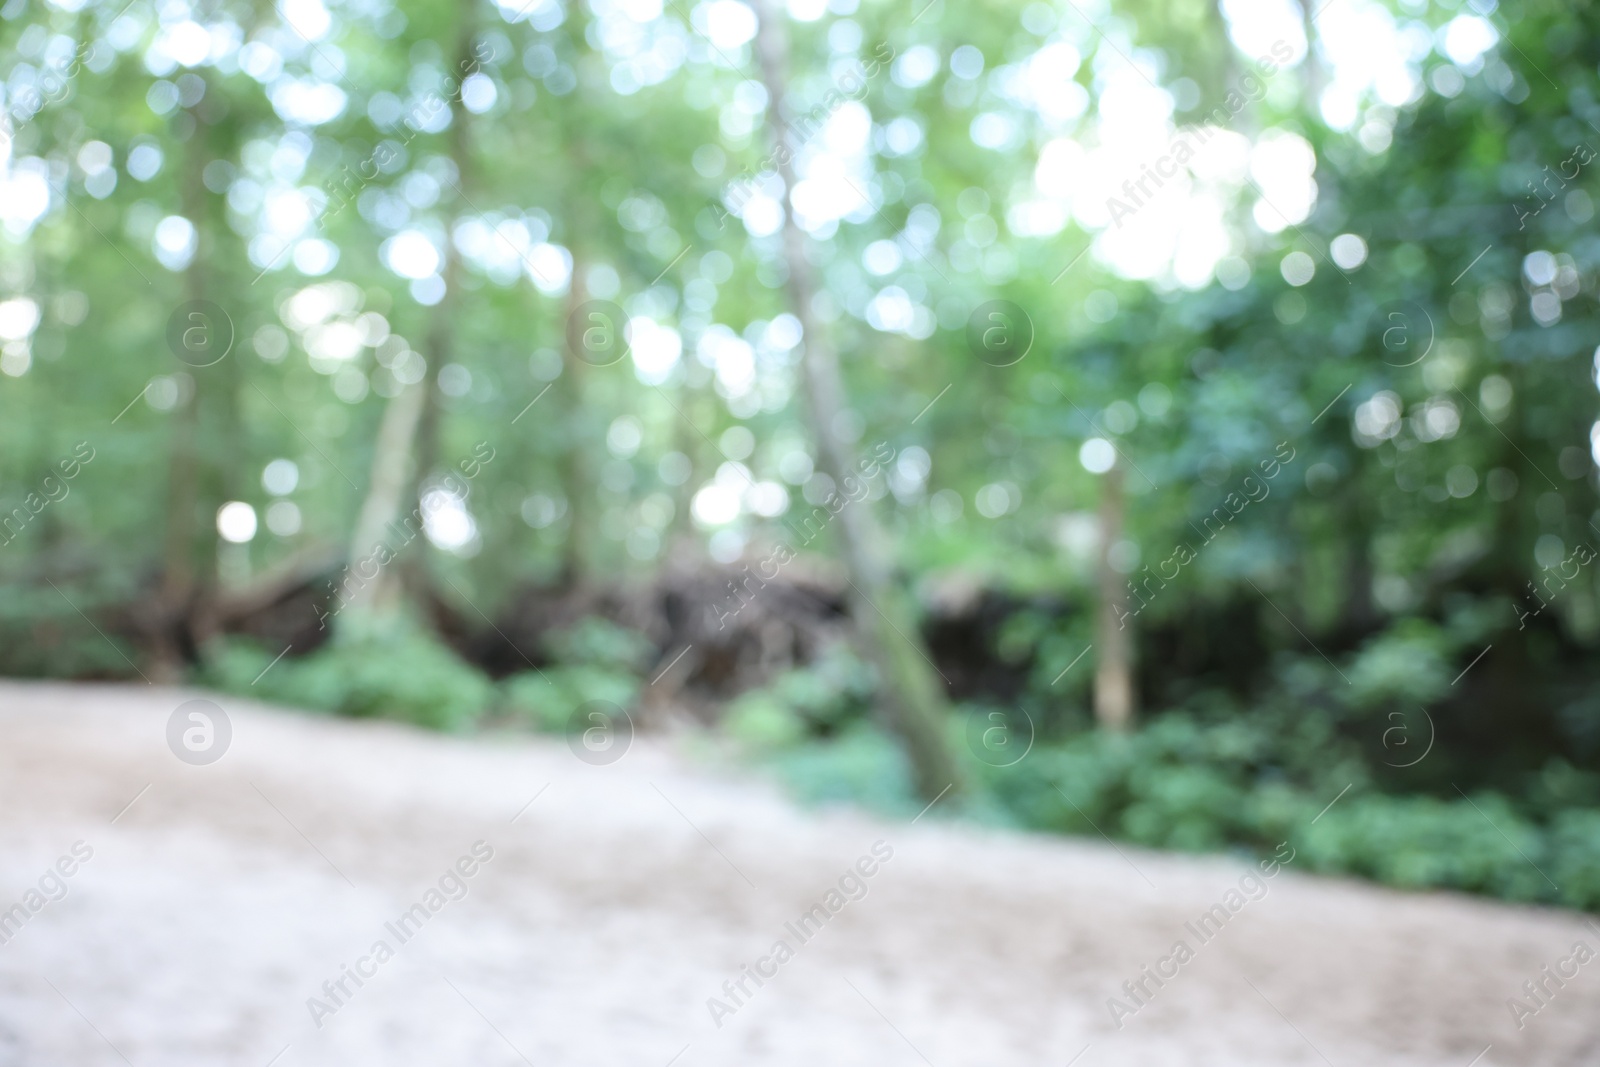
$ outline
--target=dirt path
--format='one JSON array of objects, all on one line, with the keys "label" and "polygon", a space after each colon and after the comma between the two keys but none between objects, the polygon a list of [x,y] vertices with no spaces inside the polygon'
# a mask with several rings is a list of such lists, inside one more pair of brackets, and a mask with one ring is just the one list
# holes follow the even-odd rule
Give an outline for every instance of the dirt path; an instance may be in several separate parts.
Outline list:
[{"label": "dirt path", "polygon": [[[180,763],[164,740],[169,714],[192,694],[170,690],[0,683],[0,910],[22,901],[62,861],[66,894],[30,915],[0,948],[0,1067],[398,1065],[871,1065],[875,1067],[1052,1064],[1133,1065],[1467,1065],[1493,1066],[1600,1063],[1600,961],[1586,966],[1519,1033],[1505,1003],[1525,981],[1600,935],[1578,916],[1444,896],[1414,896],[1282,871],[1204,944],[1185,926],[1239,887],[1246,865],[942,825],[931,816],[914,825],[799,812],[762,784],[714,776],[643,738],[614,766],[586,766],[559,741],[446,739],[385,724],[323,721],[219,698],[234,727],[229,752],[209,767]],[[1157,961],[1182,938],[1194,953],[1117,1028],[1106,1001]],[[740,971],[747,963],[769,974],[760,988]],[[341,970],[347,963],[368,973],[359,986]],[[770,955],[781,939],[793,958]]]}]

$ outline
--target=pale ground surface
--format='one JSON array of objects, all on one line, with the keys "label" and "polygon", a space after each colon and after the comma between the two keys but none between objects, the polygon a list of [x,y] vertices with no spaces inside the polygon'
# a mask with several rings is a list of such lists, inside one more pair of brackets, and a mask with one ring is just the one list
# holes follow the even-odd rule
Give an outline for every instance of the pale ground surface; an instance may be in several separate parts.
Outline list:
[{"label": "pale ground surface", "polygon": [[[1244,868],[1228,859],[1200,860],[938,824],[936,812],[915,825],[799,812],[767,786],[695,769],[661,742],[642,740],[615,766],[588,767],[556,740],[451,740],[390,725],[317,720],[215,696],[233,717],[232,748],[212,767],[186,766],[165,747],[166,718],[189,695],[174,690],[0,683],[0,908],[7,908],[79,839],[94,855],[0,953],[0,1066],[266,1067],[423,1065],[737,1065],[932,1067],[1043,1065],[1113,1065],[1433,1065],[1479,1066],[1600,1064],[1600,961],[1589,965],[1519,1034],[1505,1006],[1522,981],[1599,934],[1575,915],[1445,896],[1417,896],[1285,871],[1120,1031],[1112,1027],[1105,1000],[1186,933],[1182,925],[1219,900]],[[318,1031],[305,1004],[481,838],[495,850],[461,901],[447,905]],[[804,946],[783,930],[880,838],[895,850],[868,889]],[[784,936],[799,953],[718,1030],[705,1001]]]}]

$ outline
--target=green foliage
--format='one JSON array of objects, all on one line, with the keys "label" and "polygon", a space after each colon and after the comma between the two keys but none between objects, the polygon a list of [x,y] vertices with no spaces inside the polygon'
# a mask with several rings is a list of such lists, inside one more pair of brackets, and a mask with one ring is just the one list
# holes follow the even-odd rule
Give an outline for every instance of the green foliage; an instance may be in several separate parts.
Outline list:
[{"label": "green foliage", "polygon": [[725,726],[732,736],[760,750],[794,744],[806,739],[834,735],[867,715],[876,683],[872,668],[842,644],[829,646],[812,665],[784,672],[767,686],[744,693],[729,705]]},{"label": "green foliage", "polygon": [[[1311,869],[1355,873],[1406,888],[1450,888],[1525,900],[1550,899],[1553,890],[1532,865],[1545,859],[1545,839],[1539,828],[1527,822],[1500,796],[1480,796],[1474,803],[1463,800],[1445,801],[1424,797],[1348,796],[1296,839],[1304,841],[1302,853]],[[1600,904],[1600,885],[1594,885],[1594,901]]]},{"label": "green foliage", "polygon": [[1548,862],[1546,869],[1552,881],[1559,887],[1562,901],[1568,905],[1600,913],[1600,810],[1570,810],[1557,814],[1547,833],[1544,852]]},{"label": "green foliage", "polygon": [[[1017,767],[976,771],[1022,824],[1177,848],[1268,847],[1303,828],[1346,783],[1352,791],[1306,834],[1309,864],[1405,884],[1556,900],[1517,850],[1539,862],[1569,903],[1593,906],[1600,771],[1600,569],[1575,551],[1600,535],[1594,460],[1596,281],[1592,160],[1566,168],[1600,123],[1600,14],[1579,4],[1490,13],[1498,44],[1462,62],[1447,47],[1460,2],[1393,4],[1406,59],[1367,89],[1338,76],[1322,25],[1306,26],[1315,62],[1283,66],[1212,145],[1300,138],[1315,152],[1315,210],[1283,226],[1257,182],[1202,181],[1220,213],[1189,232],[1230,259],[1184,279],[1115,264],[1122,223],[1099,222],[1094,165],[1062,150],[1177,136],[1115,127],[1171,103],[1175,127],[1208,120],[1249,62],[1223,4],[1120,1],[1094,22],[1032,0],[905,11],[887,3],[787,23],[793,75],[783,99],[802,113],[828,98],[848,57],[928,48],[926,77],[875,71],[844,115],[864,139],[841,173],[872,201],[806,239],[821,285],[812,309],[842,356],[850,429],[907,459],[871,489],[911,581],[945,571],[1073,608],[999,618],[984,655],[1019,676],[1042,736]],[[623,28],[614,5],[540,4],[535,17],[482,3],[336,4],[311,48],[271,4],[196,6],[214,50],[180,64],[170,45],[195,38],[116,0],[8,6],[0,28],[7,203],[0,241],[0,672],[128,679],[175,642],[168,619],[349,541],[390,401],[420,376],[429,404],[413,455],[421,480],[471,464],[471,548],[414,545],[406,569],[455,572],[487,620],[523,579],[649,580],[671,546],[788,537],[817,454],[798,403],[800,340],[790,324],[781,242],[724,211],[770,157],[751,45],[711,48],[675,4]],[[494,685],[419,629],[346,637],[302,658],[232,640],[204,652],[213,685],[306,707],[459,730],[492,710],[553,730],[591,700],[633,708],[651,648],[638,634],[589,618],[547,641],[548,665]],[[727,730],[795,776],[804,796],[898,802],[904,770],[867,720],[874,682],[858,660],[839,649],[732,704]],[[1129,464],[1123,556],[1137,556],[1139,686],[1154,715],[1128,739],[1083,732],[1093,656],[1062,677],[1094,641],[1094,519],[1104,483],[1077,459],[1085,439],[1108,434]],[[654,328],[648,357],[598,368],[564,356],[571,266],[582,289]],[[1033,346],[1014,366],[974,358],[964,327],[973,308],[1001,297],[1024,310]],[[202,292],[234,343],[225,359],[203,367],[168,348],[169,316]],[[697,491],[736,469],[738,486],[785,487],[791,507],[705,524],[691,505]],[[1398,719],[1422,710],[1439,726],[1434,755],[1413,770],[1381,765]],[[401,234],[439,258],[437,275],[408,285],[386,257]],[[248,544],[219,544],[216,512],[228,500],[252,505],[263,521]],[[1422,360],[1387,347],[1395,300],[1431,342]],[[1214,537],[1201,529],[1249,477],[1262,489]],[[1150,82],[1149,106],[1131,107],[1116,75],[1134,61]],[[460,53],[471,49],[480,106],[462,107]],[[269,462],[293,461],[293,488],[269,489],[261,475]],[[1360,239],[1359,265],[1334,267],[1333,241]],[[335,100],[327,114],[291,116],[294,100]],[[1196,173],[1247,172],[1215,154]],[[97,458],[66,476],[79,441]]]},{"label": "green foliage", "polygon": [[[1106,834],[1146,846],[1200,852],[1241,846],[1266,856],[1281,840],[1291,843],[1305,869],[1362,876],[1407,889],[1451,889],[1519,900],[1549,901],[1592,910],[1600,909],[1600,808],[1557,808],[1546,822],[1499,794],[1443,798],[1390,795],[1373,791],[1354,755],[1295,738],[1261,715],[1207,725],[1184,713],[1172,713],[1127,738],[1090,730],[1058,745],[1040,746],[1017,766],[1001,769],[978,767],[998,804],[1024,826],[1078,834]],[[1284,767],[1320,765],[1316,775],[1287,776]]]},{"label": "green foliage", "polygon": [[546,731],[559,732],[573,727],[573,715],[590,702],[603,702],[629,711],[634,705],[642,686],[641,674],[654,650],[642,635],[597,616],[587,616],[571,627],[546,638],[544,643],[556,661],[545,668],[513,674],[501,684],[501,710]]},{"label": "green foliage", "polygon": [[768,690],[756,690],[742,695],[730,705],[722,726],[729,736],[756,751],[766,751],[789,747],[807,739],[807,730],[803,720],[791,707]]},{"label": "green foliage", "polygon": [[495,689],[486,677],[436,640],[410,625],[397,625],[382,631],[338,639],[303,657],[285,657],[269,669],[274,653],[243,641],[227,641],[211,653],[201,679],[222,689],[277,703],[355,717],[383,717],[441,730],[460,730],[469,727],[492,708]]},{"label": "green foliage", "polygon": [[[1041,745],[1014,767],[986,769],[984,777],[1003,807],[1016,813],[1025,825],[1079,833],[1099,830],[1146,845],[1200,851],[1238,843],[1267,846],[1281,839],[1285,788],[1283,765],[1304,761],[1305,752],[1283,751],[1297,740],[1264,714],[1207,725],[1186,712],[1164,715],[1134,735],[1122,736],[1088,730],[1058,744]],[[1260,792],[1271,801],[1260,809],[1250,801]]]},{"label": "green foliage", "polygon": [[826,741],[813,742],[780,751],[773,756],[770,765],[801,802],[815,805],[858,804],[886,814],[915,814],[919,806],[912,788],[909,766],[903,752],[883,730],[863,722]]},{"label": "green foliage", "polygon": [[87,617],[127,601],[132,592],[125,581],[109,581],[102,580],[58,586],[19,583],[7,586],[0,598],[0,675],[16,676],[121,678],[130,676],[139,650],[126,640],[97,630]]},{"label": "green foliage", "polygon": [[570,665],[585,665],[635,673],[642,672],[656,652],[654,647],[643,635],[598,616],[586,616],[571,627],[547,636],[544,645],[557,662]]},{"label": "green foliage", "polygon": [[1421,619],[1407,619],[1372,639],[1359,651],[1347,669],[1354,703],[1364,709],[1395,706],[1425,706],[1437,702],[1444,694],[1454,673],[1452,654],[1456,651],[1440,627]]},{"label": "green foliage", "polygon": [[544,731],[561,732],[572,727],[574,714],[586,704],[599,701],[628,710],[633,706],[640,688],[638,680],[613,669],[584,664],[550,666],[536,671],[520,672],[506,679],[501,686],[501,710]]},{"label": "green foliage", "polygon": [[[1299,869],[1361,876],[1406,889],[1445,889],[1600,910],[1600,806],[1595,805],[1597,783],[1569,766],[1552,766],[1533,793],[1548,799],[1537,811],[1490,792],[1464,797],[1397,796],[1376,791],[1354,746],[1338,740],[1328,725],[1306,729],[1302,717],[1258,711],[1235,716],[1174,711],[1127,737],[1089,729],[1058,743],[1037,744],[1018,764],[1001,768],[974,761],[969,766],[983,788],[968,807],[1023,827],[1097,837],[1101,834],[1149,847],[1204,852],[1241,848],[1266,856],[1285,840],[1296,850]],[[885,739],[867,726],[838,737],[795,744],[790,732],[771,763],[800,798],[810,802],[853,801],[889,811],[903,811],[912,803],[901,765]],[[764,701],[743,714],[760,723],[778,709]]]}]

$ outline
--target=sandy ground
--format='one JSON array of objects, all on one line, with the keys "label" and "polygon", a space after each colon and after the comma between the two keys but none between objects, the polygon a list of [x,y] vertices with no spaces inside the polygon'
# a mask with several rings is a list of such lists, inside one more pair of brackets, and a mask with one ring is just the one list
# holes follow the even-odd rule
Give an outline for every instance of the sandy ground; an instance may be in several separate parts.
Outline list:
[{"label": "sandy ground", "polygon": [[[1204,945],[1185,926],[1239,885],[1242,862],[1199,860],[940,823],[938,809],[915,825],[796,810],[767,785],[694,768],[664,742],[641,738],[617,764],[590,767],[556,740],[443,738],[387,724],[324,721],[217,696],[234,726],[230,750],[209,767],[181,763],[166,746],[167,718],[191,693],[160,689],[0,683],[0,910],[18,901],[82,841],[65,897],[47,903],[0,946],[0,1066],[400,1065],[998,1065],[1571,1065],[1600,1063],[1600,961],[1587,965],[1519,1032],[1505,1002],[1580,940],[1600,949],[1600,933],[1579,916],[1441,895],[1411,895],[1284,870]],[[892,855],[808,942],[788,929],[877,844]],[[1182,938],[1195,954],[1118,1028],[1106,1001]],[[479,843],[482,861],[403,944],[388,928]],[[771,976],[734,1000],[722,988],[784,939],[794,951]],[[357,963],[371,976],[333,999],[322,988]],[[395,951],[381,963],[369,955],[379,939]],[[713,1022],[708,997],[735,1009]]]}]

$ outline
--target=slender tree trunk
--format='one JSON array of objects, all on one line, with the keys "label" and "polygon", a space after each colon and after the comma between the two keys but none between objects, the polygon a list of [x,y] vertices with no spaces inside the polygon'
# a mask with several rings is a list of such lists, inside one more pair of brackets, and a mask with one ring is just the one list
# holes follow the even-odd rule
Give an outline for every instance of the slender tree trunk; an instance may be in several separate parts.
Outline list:
[{"label": "slender tree trunk", "polygon": [[[591,412],[586,402],[589,365],[569,352],[559,379],[561,398],[565,409],[566,438],[563,444],[560,471],[567,508],[567,533],[563,548],[561,584],[569,588],[583,585],[595,572],[594,552],[598,543],[597,480],[593,459],[593,447],[598,440]],[[585,262],[579,253],[579,243],[574,236],[569,238],[573,259],[563,322],[565,328],[586,298],[583,277]]]},{"label": "slender tree trunk", "polygon": [[1103,476],[1100,509],[1100,539],[1097,564],[1099,594],[1096,645],[1098,649],[1094,696],[1095,718],[1103,729],[1124,733],[1132,728],[1135,712],[1135,690],[1132,668],[1132,636],[1125,594],[1126,579],[1111,565],[1111,551],[1122,538],[1125,505],[1123,469],[1119,461]]},{"label": "slender tree trunk", "polygon": [[[605,225],[593,212],[593,191],[603,180],[592,161],[588,139],[596,112],[581,77],[560,119],[561,145],[567,162],[562,197],[565,240],[572,258],[569,285],[562,319],[564,368],[558,382],[558,399],[564,410],[559,474],[567,507],[567,530],[562,552],[561,585],[569,589],[583,586],[598,573],[600,543],[596,456],[603,445],[602,413],[594,401],[591,365],[571,350],[566,340],[576,328],[580,335],[591,323],[573,324],[577,309],[589,299],[585,276],[592,261],[591,242]],[[573,21],[575,34],[583,29]]]},{"label": "slender tree trunk", "polygon": [[[445,285],[445,295],[431,311],[424,341],[426,372],[419,384],[420,398],[414,433],[401,445],[407,456],[415,454],[402,505],[418,505],[424,486],[440,462],[440,415],[438,377],[441,368],[454,360],[462,271],[460,256],[453,239],[455,215],[447,219],[440,272]],[[451,101],[452,119],[448,138],[450,158],[457,169],[458,214],[470,209],[466,192],[473,184],[470,132],[471,113],[461,105],[459,87],[474,59],[475,8],[472,0],[459,0],[457,12],[456,63],[450,75],[457,88]],[[416,550],[404,554],[397,573],[402,589],[379,590],[380,595],[397,598],[405,586],[420,594],[427,588],[426,537],[420,538]]]},{"label": "slender tree trunk", "polygon": [[386,532],[400,516],[408,488],[414,486],[412,453],[427,389],[423,382],[405,387],[387,403],[376,441],[368,487],[349,548],[348,569],[355,573],[341,626],[359,626],[367,617],[391,615],[400,605],[401,580],[396,572],[380,565],[374,578],[360,582],[361,571],[383,562],[376,558],[380,545],[386,545]]},{"label": "slender tree trunk", "polygon": [[[234,376],[216,366],[196,367],[179,366],[191,387],[174,413],[169,453],[163,562],[155,624],[152,674],[156,681],[171,682],[181,679],[184,657],[208,635],[209,604],[215,593],[217,540],[213,519],[223,488],[224,451],[233,447],[211,430],[216,417],[209,414],[219,399],[231,410],[234,398],[221,395]],[[183,273],[182,289],[184,302],[206,300],[211,271],[212,203],[203,181],[203,168],[209,160],[208,129],[198,106],[185,111],[192,125],[182,156],[183,166],[179,189],[183,214],[196,228],[196,253]],[[206,314],[194,324],[205,331],[208,344],[215,344],[225,326]]]},{"label": "slender tree trunk", "polygon": [[1357,491],[1352,489],[1345,494],[1345,505],[1341,510],[1344,527],[1343,545],[1345,584],[1344,596],[1339,610],[1341,627],[1350,638],[1373,628],[1377,618],[1372,592],[1374,574],[1372,556],[1372,525]]},{"label": "slender tree trunk", "polygon": [[1321,96],[1329,81],[1329,75],[1317,52],[1317,28],[1314,20],[1316,13],[1313,5],[1303,5],[1303,27],[1307,45],[1307,50],[1302,66],[1303,91],[1305,100],[1313,102],[1320,101]]},{"label": "slender tree trunk", "polygon": [[[878,669],[884,702],[892,726],[899,734],[908,753],[918,793],[930,800],[947,790],[961,791],[961,775],[948,746],[945,732],[946,702],[939,678],[917,635],[916,617],[909,599],[893,583],[883,557],[880,530],[868,503],[846,504],[837,516],[838,540],[851,584],[851,609],[867,653]],[[812,312],[816,283],[805,247],[806,237],[795,222],[792,207],[785,212],[784,247],[788,268],[787,288],[791,310],[802,323],[804,352],[801,367],[811,431],[818,451],[818,464],[840,491],[859,478],[854,449],[835,433],[836,418],[845,408],[845,394],[836,354],[823,322]],[[777,4],[764,0],[760,5],[760,30],[757,42],[769,104],[768,118],[780,175],[788,192],[796,187],[788,123],[783,111],[788,61],[786,36]]]},{"label": "slender tree trunk", "polygon": [[182,400],[173,416],[169,449],[165,509],[166,525],[163,541],[163,564],[153,628],[152,673],[154,680],[165,683],[176,681],[181,674],[182,649],[180,635],[196,585],[194,562],[195,555],[198,466],[195,446],[198,398],[197,389]]}]

